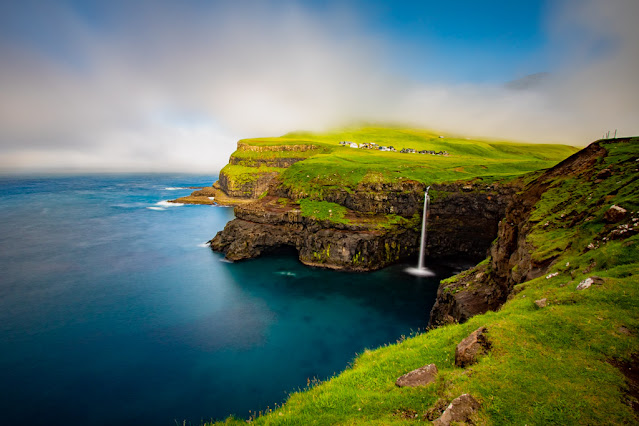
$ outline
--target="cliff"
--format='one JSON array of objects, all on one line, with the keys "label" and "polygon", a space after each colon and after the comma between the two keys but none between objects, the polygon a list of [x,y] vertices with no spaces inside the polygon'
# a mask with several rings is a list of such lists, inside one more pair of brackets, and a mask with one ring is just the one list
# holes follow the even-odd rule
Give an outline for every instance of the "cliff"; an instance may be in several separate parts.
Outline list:
[{"label": "cliff", "polygon": [[[333,217],[319,218],[311,211],[305,211],[299,200],[279,196],[290,194],[276,183],[261,199],[235,208],[236,218],[232,221],[210,241],[211,249],[225,253],[228,259],[236,261],[254,257],[285,246],[296,249],[302,263],[313,266],[358,271],[376,270],[415,254],[418,249],[423,200],[424,184],[412,181],[404,181],[395,185],[389,184],[372,191],[370,186],[361,191],[338,193],[318,203],[328,207],[332,206],[336,213]],[[470,185],[433,185],[427,251],[431,258],[454,256],[479,259],[485,257],[490,244],[495,238],[499,221],[503,216],[510,197],[514,190],[513,186],[492,185],[487,187],[474,188]],[[337,209],[344,208],[343,214],[338,218]]]},{"label": "cliff", "polygon": [[[609,149],[635,143],[630,138],[604,142],[595,142],[555,166],[535,176],[521,179],[522,190],[514,194],[498,227],[497,237],[490,250],[490,256],[476,267],[442,283],[439,288],[436,303],[431,312],[430,325],[435,326],[455,322],[463,322],[475,315],[499,308],[512,293],[515,285],[546,275],[562,254],[576,243],[571,237],[593,234],[592,225],[604,226],[598,234],[591,235],[592,239],[606,239],[612,225],[604,225],[604,209],[609,208],[614,198],[627,183],[627,176],[637,178],[636,165],[630,161],[615,162],[613,166],[606,164]],[[553,213],[550,221],[540,214],[543,210]],[[570,189],[557,196],[558,189],[569,185]],[[548,238],[556,239],[556,246],[546,243]],[[634,229],[625,233],[623,237],[629,237],[635,233]],[[565,235],[557,229],[570,230]],[[605,187],[607,191],[594,198]],[[551,248],[540,249],[542,244]],[[579,187],[579,191],[574,191],[574,187]]]},{"label": "cliff", "polygon": [[[565,157],[573,149],[561,146],[540,146],[449,139],[444,145],[439,137],[412,130],[374,128],[347,134],[349,138],[390,138],[398,148],[414,147],[421,143],[423,148],[446,147],[451,155],[443,157],[395,153],[346,148],[338,145],[336,135],[295,134],[283,137],[241,141],[204,202],[236,205],[236,219],[211,240],[211,247],[235,261],[255,257],[282,247],[294,248],[304,264],[329,268],[362,271],[378,269],[415,254],[417,250],[425,186],[431,186],[431,210],[426,250],[430,258],[461,257],[480,260],[485,257],[512,196],[522,184],[513,177]],[[319,210],[342,209],[344,214],[321,217],[303,206],[310,202],[324,203]]]},{"label": "cliff", "polygon": [[[250,418],[254,424],[401,424],[412,421],[433,421],[437,424],[465,410],[465,417],[453,419],[471,424],[637,424],[639,420],[639,316],[639,255],[639,137],[598,141],[550,169],[523,176],[506,188],[503,202],[507,202],[487,258],[473,268],[441,283],[431,321],[435,327],[381,348],[362,351],[342,373],[290,395],[285,405]],[[484,202],[494,195],[475,181],[475,185],[443,184],[433,192],[433,209],[456,211],[467,208],[466,221],[475,220]],[[296,221],[304,227],[304,213],[300,219],[295,206],[277,213],[237,211],[247,223],[257,223],[272,214],[267,223]],[[400,385],[401,378],[422,376],[427,371],[429,380],[414,388]],[[317,218],[340,223],[345,216],[324,215],[315,204]],[[460,362],[457,355],[465,351],[473,354],[472,361]],[[223,424],[244,424],[245,420],[230,418]],[[473,403],[467,410],[458,405],[462,399]],[[300,212],[308,206],[305,197],[298,202]],[[457,231],[453,223],[446,226],[451,236]],[[334,225],[347,231],[350,224]],[[482,344],[480,349],[472,348],[475,342]]]}]

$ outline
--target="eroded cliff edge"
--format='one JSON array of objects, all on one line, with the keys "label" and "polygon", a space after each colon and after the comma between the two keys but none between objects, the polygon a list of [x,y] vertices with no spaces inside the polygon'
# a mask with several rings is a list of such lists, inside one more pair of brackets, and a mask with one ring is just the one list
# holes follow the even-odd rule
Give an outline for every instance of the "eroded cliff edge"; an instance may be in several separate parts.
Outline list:
[{"label": "eroded cliff edge", "polygon": [[[606,147],[637,143],[631,139],[626,138],[605,142],[597,141],[553,167],[535,176],[522,179],[522,190],[516,193],[509,204],[504,218],[500,221],[496,240],[491,247],[489,257],[474,268],[441,283],[435,304],[431,312],[430,325],[437,326],[454,322],[463,322],[475,315],[498,309],[516,290],[516,285],[545,275],[560,256],[568,250],[575,250],[580,253],[599,247],[589,240],[588,235],[593,233],[591,240],[605,243],[611,239],[628,238],[636,233],[631,223],[618,224],[605,218],[605,210],[611,208],[607,201],[612,200],[626,184],[626,179],[637,180],[636,159],[632,158],[620,162],[612,161],[610,165],[605,162],[608,152]],[[578,272],[568,261],[564,268],[574,276]],[[564,234],[569,234],[572,238],[566,239]],[[603,191],[602,197],[594,195]]]},{"label": "eroded cliff edge", "polygon": [[[239,260],[252,258],[285,246],[296,249],[301,262],[308,265],[344,270],[367,271],[382,268],[414,254],[418,250],[422,209],[425,185],[414,181],[404,181],[394,184],[363,185],[356,191],[335,192],[326,206],[347,206],[342,216],[321,218],[306,209],[302,200],[293,198],[287,189],[275,181],[262,198],[235,208],[236,219],[232,221],[210,241],[211,248],[224,253],[229,260]],[[484,258],[491,243],[496,236],[498,224],[515,189],[512,185],[474,185],[464,184],[433,185],[427,251],[431,258],[455,256],[478,259]]]}]

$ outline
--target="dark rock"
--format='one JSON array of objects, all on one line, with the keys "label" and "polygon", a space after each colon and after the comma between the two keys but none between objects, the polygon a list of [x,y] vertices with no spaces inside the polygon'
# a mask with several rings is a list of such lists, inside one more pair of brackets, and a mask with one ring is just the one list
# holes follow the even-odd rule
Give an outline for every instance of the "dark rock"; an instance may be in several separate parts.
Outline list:
[{"label": "dark rock", "polygon": [[606,179],[612,175],[612,173],[611,169],[607,168],[602,170],[596,175],[597,180],[598,179]]},{"label": "dark rock", "polygon": [[609,223],[616,223],[624,219],[627,213],[627,210],[621,207],[613,205],[604,213],[604,219]]},{"label": "dark rock", "polygon": [[543,308],[547,306],[547,299],[545,298],[541,298],[543,299],[535,300],[535,305],[539,308]]},{"label": "dark rock", "polygon": [[[376,183],[360,184],[356,191],[332,191],[324,196],[325,201],[336,202],[349,208],[349,223],[321,221],[302,216],[293,195],[275,179],[268,190],[268,195],[251,203],[237,206],[235,212],[237,219],[231,222],[212,240],[211,249],[224,252],[230,260],[249,259],[282,246],[289,246],[297,249],[301,262],[312,266],[359,271],[379,269],[412,255],[418,251],[420,230],[414,223],[389,229],[377,226],[372,213],[380,214],[380,220],[386,220],[385,215],[392,212],[401,215],[423,214],[418,210],[423,204],[423,184],[411,181],[390,184]],[[513,188],[497,186],[490,194],[476,192],[462,193],[459,184],[435,185],[438,196],[431,202],[427,252],[430,258],[454,256],[482,259],[497,231],[497,224],[504,211]],[[279,199],[286,199],[287,203],[277,204]]]},{"label": "dark rock", "polygon": [[451,401],[439,398],[432,407],[428,409],[424,416],[425,420],[433,421],[441,416],[449,405]]},{"label": "dark rock", "polygon": [[452,401],[441,416],[432,423],[436,426],[447,426],[454,422],[467,422],[472,414],[473,414],[479,409],[480,405],[470,394],[463,394]]},{"label": "dark rock", "polygon": [[412,387],[423,386],[431,383],[435,381],[437,376],[438,372],[437,368],[435,364],[431,364],[424,366],[405,374],[397,379],[396,384],[399,387]]},{"label": "dark rock", "polygon": [[439,286],[435,303],[431,311],[429,326],[435,327],[457,322],[462,323],[475,315],[496,309],[504,303],[508,296],[507,289],[491,279],[490,275],[486,273],[486,265],[479,265],[466,273],[459,275],[455,279]]},{"label": "dark rock", "polygon": [[488,341],[487,334],[488,330],[484,327],[480,327],[459,343],[456,348],[455,355],[455,365],[461,367],[465,367],[473,364],[477,362],[480,355],[487,353],[491,346],[490,342]]},{"label": "dark rock", "polygon": [[610,240],[616,240],[628,238],[638,233],[637,224],[633,224],[632,226],[628,224],[620,224],[607,235]]},{"label": "dark rock", "polygon": [[625,326],[621,326],[616,330],[621,334],[623,334],[628,336],[632,335],[631,331],[626,327]]},{"label": "dark rock", "polygon": [[357,271],[366,271],[382,268],[414,253],[417,247],[418,232],[411,229],[379,230],[375,225],[367,222],[348,224],[334,223],[302,217],[300,211],[294,206],[282,206],[266,199],[235,208],[237,218],[229,222],[210,242],[211,249],[224,253],[227,259],[235,261],[253,258],[283,247],[290,247],[297,250],[301,262],[310,266]]}]

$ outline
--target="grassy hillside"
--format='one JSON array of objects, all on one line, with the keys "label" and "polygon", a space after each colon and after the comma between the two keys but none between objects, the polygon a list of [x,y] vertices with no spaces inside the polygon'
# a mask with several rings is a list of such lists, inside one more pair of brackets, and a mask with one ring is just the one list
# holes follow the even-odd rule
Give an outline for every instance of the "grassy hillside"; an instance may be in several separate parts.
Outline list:
[{"label": "grassy hillside", "polygon": [[[464,139],[439,135],[424,130],[395,128],[367,127],[324,133],[296,132],[276,138],[249,139],[241,141],[250,145],[263,146],[286,145],[313,145],[317,149],[301,152],[275,152],[236,151],[232,156],[249,162],[257,158],[271,159],[293,156],[306,159],[286,169],[281,176],[283,183],[299,194],[304,194],[311,198],[321,199],[323,192],[339,188],[353,190],[361,183],[369,181],[392,182],[407,179],[414,180],[428,184],[480,178],[487,183],[551,166],[575,152],[576,148],[564,145],[530,144]],[[439,152],[448,151],[448,156],[413,154],[353,148],[339,146],[338,142],[345,140],[360,144],[365,142],[394,147],[399,151],[404,148]],[[241,166],[229,165],[223,169],[224,173],[234,176],[247,172]]]},{"label": "grassy hillside", "polygon": [[[375,350],[366,350],[341,374],[323,383],[312,383],[306,390],[292,394],[284,406],[252,419],[255,424],[405,424],[410,421],[420,421],[438,399],[451,400],[463,393],[470,393],[482,404],[474,422],[492,425],[637,424],[639,419],[631,404],[638,404],[629,393],[623,373],[632,362],[636,369],[639,349],[639,137],[623,143],[603,144],[610,151],[588,174],[556,178],[537,204],[530,220],[536,223],[528,239],[534,246],[533,258],[554,260],[548,275],[518,285],[509,300],[499,311],[477,316],[466,323],[445,326]],[[465,369],[454,366],[455,346],[472,331],[481,326],[487,327],[492,348],[477,364]],[[434,362],[440,371],[437,382],[424,387],[399,389],[394,383],[401,374]],[[491,151],[503,158],[518,154],[517,148],[509,144],[480,143],[471,148]],[[603,217],[613,204],[625,208],[628,214],[619,222],[611,223]],[[575,289],[580,282],[594,274],[602,279],[584,291]],[[447,149],[464,158],[464,141],[458,141],[459,150]],[[547,298],[547,307],[539,308],[533,301]],[[227,419],[228,424],[241,424],[244,420]],[[361,153],[362,158],[377,158],[367,153]],[[408,139],[421,136],[408,133]],[[511,166],[504,165],[502,169],[512,171]]]}]

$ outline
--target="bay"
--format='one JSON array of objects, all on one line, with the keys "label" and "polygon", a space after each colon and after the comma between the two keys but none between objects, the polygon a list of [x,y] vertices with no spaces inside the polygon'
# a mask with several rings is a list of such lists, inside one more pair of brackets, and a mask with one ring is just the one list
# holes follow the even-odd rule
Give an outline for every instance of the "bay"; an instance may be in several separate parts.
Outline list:
[{"label": "bay", "polygon": [[281,253],[239,263],[224,262],[222,255],[211,251],[204,243],[233,218],[233,209],[210,206],[171,206],[164,201],[191,193],[190,185],[211,185],[216,176],[150,175],[43,176],[0,178],[0,400],[2,424],[62,425],[89,424],[95,425],[188,424],[235,415],[241,418],[285,401],[288,393],[304,388],[311,379],[324,380],[346,368],[358,352],[390,343],[426,326],[439,280],[455,272],[453,267],[430,265],[439,274],[432,280],[404,274],[405,265],[396,265],[374,273],[357,274],[309,268],[300,264],[293,253]]}]

